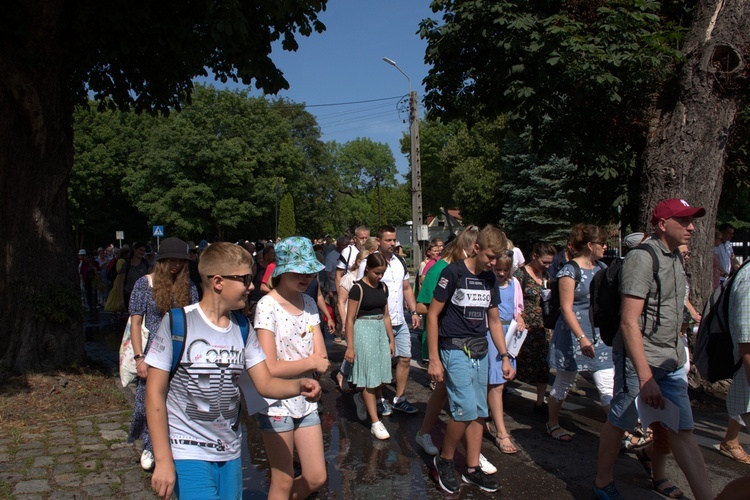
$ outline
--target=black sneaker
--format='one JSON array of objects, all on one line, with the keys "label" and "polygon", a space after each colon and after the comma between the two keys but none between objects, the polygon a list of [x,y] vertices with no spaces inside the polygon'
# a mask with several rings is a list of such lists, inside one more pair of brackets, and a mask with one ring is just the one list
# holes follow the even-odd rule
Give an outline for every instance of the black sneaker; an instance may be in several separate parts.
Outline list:
[{"label": "black sneaker", "polygon": [[433,462],[437,471],[438,481],[441,488],[446,492],[454,494],[460,492],[460,483],[455,470],[454,463],[452,460],[448,460],[442,459],[438,454],[434,458]]},{"label": "black sneaker", "polygon": [[486,474],[479,467],[475,467],[474,472],[469,472],[467,468],[462,475],[462,478],[464,482],[478,486],[481,489],[488,492],[495,492],[501,489],[499,482]]}]

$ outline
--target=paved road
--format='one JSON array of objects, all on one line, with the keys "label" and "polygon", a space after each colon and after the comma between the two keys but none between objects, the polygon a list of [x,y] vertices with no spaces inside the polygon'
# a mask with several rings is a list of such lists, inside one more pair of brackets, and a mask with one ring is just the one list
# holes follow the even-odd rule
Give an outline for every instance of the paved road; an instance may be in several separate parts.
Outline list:
[{"label": "paved road", "polygon": [[[154,498],[148,488],[149,476],[139,470],[137,449],[125,443],[129,412],[90,416],[82,409],[81,415],[59,422],[46,434],[28,434],[0,437],[0,497],[27,498]],[[432,477],[432,458],[421,451],[414,440],[430,391],[426,370],[414,361],[406,395],[421,411],[415,416],[396,413],[384,419],[392,438],[384,443],[371,437],[368,426],[359,422],[350,396],[339,394],[330,373],[321,379],[324,395],[320,404],[328,469],[328,483],[317,495],[321,498],[445,498]],[[502,455],[489,439],[484,441],[483,452],[499,469],[497,476],[503,487],[501,497],[518,499],[534,499],[546,497],[593,499],[590,488],[595,471],[599,428],[604,417],[593,398],[570,397],[560,422],[575,435],[573,443],[559,443],[544,435],[544,419],[532,412],[533,388],[515,381],[506,401],[506,424],[519,449],[516,455]],[[695,407],[697,435],[708,469],[713,489],[718,492],[728,481],[750,472],[749,468],[720,455],[715,448],[722,435],[726,418],[723,406],[709,403]],[[266,498],[268,466],[255,419],[245,416],[242,421],[246,436],[243,457],[245,499]],[[118,338],[107,315],[88,317],[87,328],[87,350],[90,356],[112,368],[116,366]],[[626,498],[664,498],[652,491],[640,465],[632,455],[622,455],[617,464],[617,485]],[[671,458],[668,467],[669,476],[685,491],[689,492],[687,481]],[[334,369],[338,367],[346,348],[328,342]],[[472,486],[463,486],[460,498],[493,498]],[[443,421],[433,433],[433,440],[439,445],[444,427]],[[586,380],[578,385],[593,397],[595,390]],[[743,443],[749,443],[748,434],[743,434]],[[415,354],[420,349],[414,336]],[[389,386],[385,393],[392,394],[393,388]]]}]

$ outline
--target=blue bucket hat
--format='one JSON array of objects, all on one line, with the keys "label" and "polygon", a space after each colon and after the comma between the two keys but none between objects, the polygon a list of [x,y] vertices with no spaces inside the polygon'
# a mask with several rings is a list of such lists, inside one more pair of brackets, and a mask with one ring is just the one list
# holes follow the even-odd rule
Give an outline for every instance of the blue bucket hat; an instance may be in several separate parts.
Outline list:
[{"label": "blue bucket hat", "polygon": [[325,266],[318,261],[315,255],[311,241],[307,238],[298,236],[292,236],[284,239],[276,245],[276,266],[271,277],[276,277],[282,274],[291,272],[303,274],[314,274],[323,270]]}]

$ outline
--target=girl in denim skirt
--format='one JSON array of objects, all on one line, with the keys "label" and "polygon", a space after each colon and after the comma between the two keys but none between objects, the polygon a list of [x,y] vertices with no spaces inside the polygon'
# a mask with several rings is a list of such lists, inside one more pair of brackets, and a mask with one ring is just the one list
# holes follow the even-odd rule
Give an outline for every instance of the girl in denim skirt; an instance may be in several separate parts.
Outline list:
[{"label": "girl in denim skirt", "polygon": [[[271,375],[287,379],[302,378],[317,372],[322,375],[330,366],[321,330],[318,309],[313,299],[303,293],[315,275],[325,267],[316,259],[310,240],[302,237],[291,237],[283,240],[276,246],[276,264],[271,281],[272,290],[257,303],[254,322],[259,341],[267,357],[266,361]],[[302,396],[279,401],[259,413],[258,418],[271,469],[271,481],[268,498],[306,498],[321,487],[326,482],[326,470],[323,441],[317,403],[308,401]],[[301,475],[294,478],[293,457],[295,449],[301,466]]]}]

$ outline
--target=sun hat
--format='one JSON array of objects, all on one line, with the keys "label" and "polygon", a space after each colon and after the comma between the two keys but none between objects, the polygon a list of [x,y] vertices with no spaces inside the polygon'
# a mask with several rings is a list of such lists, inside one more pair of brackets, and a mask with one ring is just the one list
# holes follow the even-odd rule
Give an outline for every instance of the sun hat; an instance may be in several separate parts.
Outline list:
[{"label": "sun hat", "polygon": [[692,207],[684,200],[677,198],[673,198],[662,201],[656,205],[653,211],[651,221],[653,225],[657,224],[659,220],[665,219],[664,220],[675,217],[695,217],[697,218],[705,216],[705,209],[701,207]]},{"label": "sun hat", "polygon": [[170,237],[163,240],[160,245],[160,250],[158,256],[157,261],[165,259],[190,259],[188,254],[189,250],[188,244],[184,241],[175,237]]},{"label": "sun hat", "polygon": [[325,266],[318,261],[313,250],[312,242],[307,238],[299,236],[292,236],[284,239],[276,245],[275,249],[276,253],[276,266],[271,277],[277,277],[282,274],[291,272],[303,274],[314,274],[323,270]]}]

